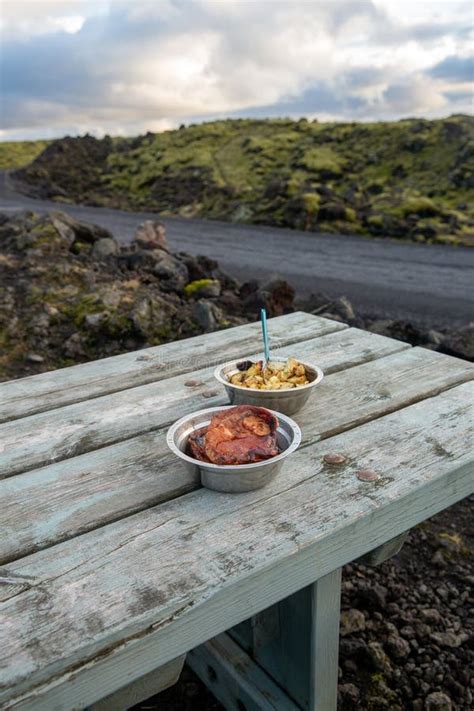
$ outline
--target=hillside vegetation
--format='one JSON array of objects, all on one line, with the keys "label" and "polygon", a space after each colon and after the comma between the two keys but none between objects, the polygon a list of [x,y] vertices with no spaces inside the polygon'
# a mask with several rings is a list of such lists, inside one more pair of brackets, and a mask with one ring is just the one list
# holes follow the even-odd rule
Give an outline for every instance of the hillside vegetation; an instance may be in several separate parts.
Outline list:
[{"label": "hillside vegetation", "polygon": [[411,119],[388,123],[322,123],[304,120],[229,120],[191,126],[158,134],[151,133],[130,139],[67,138],[53,142],[30,166],[18,172],[18,177],[30,186],[30,190],[42,196],[129,209],[147,209],[166,214],[219,219],[296,228],[304,230],[389,236],[423,241],[474,244],[474,119],[466,115],[434,121]]},{"label": "hillside vegetation", "polygon": [[50,141],[41,140],[35,141],[0,142],[0,170],[12,169],[25,166],[39,156],[45,148],[49,145]]}]

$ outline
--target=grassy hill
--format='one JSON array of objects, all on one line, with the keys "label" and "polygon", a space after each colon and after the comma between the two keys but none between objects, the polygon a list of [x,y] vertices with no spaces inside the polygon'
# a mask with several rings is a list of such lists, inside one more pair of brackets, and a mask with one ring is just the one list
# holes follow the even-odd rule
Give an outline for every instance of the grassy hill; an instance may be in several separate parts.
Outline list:
[{"label": "grassy hill", "polygon": [[17,168],[28,164],[41,154],[44,149],[49,145],[50,141],[41,140],[35,141],[0,142],[0,170]]},{"label": "grassy hill", "polygon": [[304,120],[228,120],[184,127],[177,130],[125,139],[66,138],[51,143],[31,165],[19,171],[18,176],[38,194],[58,199],[133,209],[149,209],[168,214],[283,226],[315,231],[356,233],[404,238],[422,241],[474,244],[474,119],[467,116],[453,116],[443,120],[410,119],[388,123],[321,123]]}]

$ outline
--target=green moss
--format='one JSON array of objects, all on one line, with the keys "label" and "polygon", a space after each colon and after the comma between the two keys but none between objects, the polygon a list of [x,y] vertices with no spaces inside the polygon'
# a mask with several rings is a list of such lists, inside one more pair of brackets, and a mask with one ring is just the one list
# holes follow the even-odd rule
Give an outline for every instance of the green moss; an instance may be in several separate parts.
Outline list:
[{"label": "green moss", "polygon": [[216,280],[208,278],[204,278],[202,279],[193,281],[187,284],[184,288],[185,295],[189,297],[193,295],[204,287],[214,284],[220,283]]},{"label": "green moss", "polygon": [[52,224],[41,224],[41,223],[33,227],[30,234],[35,237],[30,244],[31,247],[36,248],[41,248],[47,246],[56,247],[60,245],[61,239],[56,230]]},{"label": "green moss", "polygon": [[2,348],[6,348],[10,341],[10,339],[6,330],[7,329],[0,329],[0,349]]},{"label": "green moss", "polygon": [[294,197],[300,192],[301,188],[301,177],[295,175],[290,178],[287,182],[286,187],[286,194],[290,197]]},{"label": "green moss", "polygon": [[25,303],[29,306],[36,304],[45,300],[45,294],[41,288],[34,285],[32,285],[29,290],[28,294],[25,298]]},{"label": "green moss", "polygon": [[74,322],[77,327],[81,327],[85,321],[85,317],[89,314],[96,313],[103,311],[103,307],[97,295],[93,294],[88,294],[75,301],[70,301],[62,304],[58,303],[57,306],[63,315]]},{"label": "green moss", "polygon": [[372,227],[379,229],[381,229],[382,228],[384,223],[383,216],[379,215],[370,215],[367,219],[367,224]]},{"label": "green moss", "polygon": [[73,366],[77,363],[76,362],[75,360],[71,358],[61,358],[63,359],[59,359],[57,368],[61,368]]},{"label": "green moss", "polygon": [[14,169],[22,167],[31,162],[49,145],[50,141],[41,140],[37,141],[0,142],[0,170]]},{"label": "green moss", "polygon": [[[77,167],[88,143],[77,149],[77,159],[64,164],[65,153],[50,151],[24,172],[21,177],[34,183],[47,180],[66,189],[66,198],[116,207],[155,210],[163,214],[230,220],[320,230],[318,194],[322,196],[323,204],[344,206],[348,211],[326,221],[333,233],[345,230],[414,239],[425,232],[415,224],[412,216],[439,218],[445,225],[438,233],[456,237],[464,244],[472,241],[474,233],[474,120],[466,115],[431,121],[411,120],[373,123],[322,123],[281,119],[264,120],[242,119],[210,122],[173,131],[105,143],[97,142],[90,148],[91,154],[103,145],[103,157],[88,168],[86,176]],[[93,173],[94,187],[89,186]]]},{"label": "green moss", "polygon": [[371,680],[372,684],[376,686],[382,682],[384,682],[384,677],[382,673],[378,672],[371,674]]},{"label": "green moss", "polygon": [[304,210],[310,215],[315,215],[318,211],[321,199],[317,193],[304,193],[302,196],[302,201]]},{"label": "green moss", "polygon": [[72,246],[71,250],[73,254],[79,255],[79,254],[83,253],[87,253],[91,251],[91,246],[89,243],[83,242],[76,240]]},{"label": "green moss", "polygon": [[339,176],[342,171],[342,165],[343,161],[340,155],[336,154],[331,148],[324,146],[314,148],[309,148],[299,160],[298,163],[300,167],[312,173],[316,173],[321,176],[329,178]]},{"label": "green moss", "polygon": [[376,704],[379,697],[383,698],[388,702],[395,702],[397,697],[394,691],[388,687],[383,674],[381,672],[378,672],[371,674],[368,691],[367,707],[371,710],[378,708],[378,704],[374,706],[372,698]]},{"label": "green moss", "polygon": [[435,242],[439,244],[447,244],[455,246],[460,245],[462,242],[459,236],[446,234],[438,234],[434,239]]},{"label": "green moss", "polygon": [[433,200],[427,197],[419,196],[421,197],[410,197],[397,209],[397,213],[405,217],[411,214],[416,214],[423,217],[435,216],[441,213],[443,211],[433,201]]}]

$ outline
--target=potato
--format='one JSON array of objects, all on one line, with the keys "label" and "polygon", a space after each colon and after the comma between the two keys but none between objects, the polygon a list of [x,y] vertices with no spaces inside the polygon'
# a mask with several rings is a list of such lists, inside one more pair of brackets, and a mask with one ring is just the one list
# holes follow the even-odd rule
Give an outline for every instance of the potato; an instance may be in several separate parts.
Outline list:
[{"label": "potato", "polygon": [[305,385],[309,383],[304,365],[300,363],[293,357],[289,357],[286,362],[270,361],[264,369],[262,360],[251,364],[246,371],[240,372],[231,376],[229,381],[233,384],[253,389],[266,390],[270,390],[289,389]]}]

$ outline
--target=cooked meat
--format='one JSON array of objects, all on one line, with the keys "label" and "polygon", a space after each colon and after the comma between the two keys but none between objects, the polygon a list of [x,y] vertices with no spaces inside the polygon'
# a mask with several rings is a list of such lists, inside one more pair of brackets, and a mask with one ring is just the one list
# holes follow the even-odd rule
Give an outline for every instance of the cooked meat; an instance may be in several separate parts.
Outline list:
[{"label": "cooked meat", "polygon": [[188,439],[189,454],[193,457],[199,460],[204,461],[208,461],[205,452],[205,435],[207,431],[207,427],[202,427],[192,433]]},{"label": "cooked meat", "polygon": [[222,465],[244,464],[257,462],[276,456],[279,452],[276,441],[276,432],[279,420],[266,409],[246,405],[242,405],[222,411],[213,417],[207,429],[202,428],[194,432],[189,438],[188,443],[191,455],[200,460]]}]

